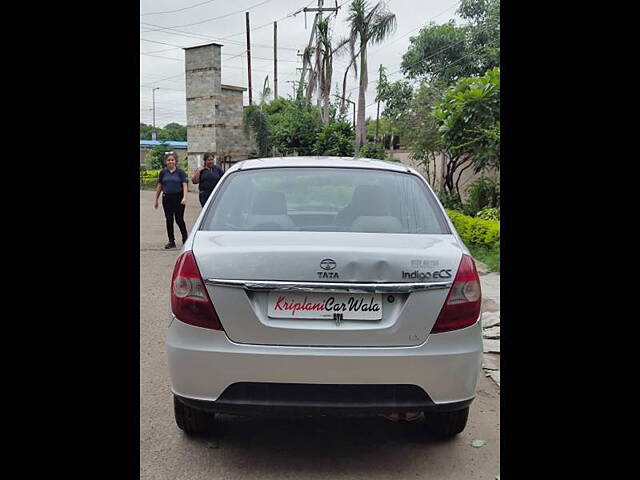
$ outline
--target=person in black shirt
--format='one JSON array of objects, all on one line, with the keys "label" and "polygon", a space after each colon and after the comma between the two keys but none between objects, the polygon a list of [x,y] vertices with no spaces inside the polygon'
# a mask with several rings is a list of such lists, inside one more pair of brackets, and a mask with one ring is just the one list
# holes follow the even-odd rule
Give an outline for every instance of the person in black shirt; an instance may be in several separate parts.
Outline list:
[{"label": "person in black shirt", "polygon": [[211,153],[205,153],[204,158],[204,166],[198,167],[192,177],[192,182],[195,184],[199,184],[199,199],[202,207],[205,204],[211,193],[224,173],[224,171],[219,167],[215,165],[215,156]]},{"label": "person in black shirt", "polygon": [[182,242],[185,244],[188,234],[184,220],[184,213],[187,200],[187,190],[188,180],[185,171],[177,167],[175,152],[165,152],[165,163],[167,167],[159,172],[154,209],[158,209],[158,199],[161,192],[163,193],[162,203],[166,219],[166,225],[169,242],[165,245],[165,249],[174,248],[176,247],[173,227],[174,217],[182,235]]}]

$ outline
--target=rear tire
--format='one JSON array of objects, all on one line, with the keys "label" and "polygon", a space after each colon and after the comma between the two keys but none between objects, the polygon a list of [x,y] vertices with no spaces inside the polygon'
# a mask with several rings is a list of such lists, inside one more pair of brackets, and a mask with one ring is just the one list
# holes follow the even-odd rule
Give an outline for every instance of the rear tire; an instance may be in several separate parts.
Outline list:
[{"label": "rear tire", "polygon": [[439,438],[450,438],[462,432],[466,426],[469,412],[469,406],[463,409],[449,412],[425,412],[425,425],[429,431]]},{"label": "rear tire", "polygon": [[213,429],[215,421],[215,414],[211,412],[208,412],[191,408],[183,403],[174,395],[174,412],[177,426],[189,436],[201,434]]}]

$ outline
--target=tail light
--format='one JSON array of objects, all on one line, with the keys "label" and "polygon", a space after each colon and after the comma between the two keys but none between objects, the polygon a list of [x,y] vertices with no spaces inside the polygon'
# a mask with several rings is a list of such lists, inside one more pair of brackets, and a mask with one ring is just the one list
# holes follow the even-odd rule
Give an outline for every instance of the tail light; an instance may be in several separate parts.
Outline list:
[{"label": "tail light", "polygon": [[171,302],[172,310],[177,319],[190,325],[217,330],[224,330],[207,292],[192,251],[187,251],[178,258],[173,271],[171,287]]},{"label": "tail light", "polygon": [[438,333],[460,329],[473,325],[477,320],[480,312],[481,304],[481,290],[479,277],[473,259],[467,255],[463,255],[455,278],[453,284],[442,309],[431,332],[432,333]]}]

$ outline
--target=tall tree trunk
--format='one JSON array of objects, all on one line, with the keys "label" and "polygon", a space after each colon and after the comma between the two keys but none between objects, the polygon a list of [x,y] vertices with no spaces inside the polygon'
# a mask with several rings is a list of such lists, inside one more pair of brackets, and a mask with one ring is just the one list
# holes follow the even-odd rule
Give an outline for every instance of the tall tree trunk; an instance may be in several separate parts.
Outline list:
[{"label": "tall tree trunk", "polygon": [[365,94],[365,90],[367,86],[366,43],[361,47],[360,68],[361,68],[360,75],[359,93],[357,111],[357,120],[356,139],[355,150],[357,154],[364,144],[366,139],[365,132],[365,111],[366,107]]},{"label": "tall tree trunk", "polygon": [[[470,163],[464,167],[459,171],[456,182],[455,183],[455,187],[458,198],[461,200],[462,198],[460,194],[459,187],[459,183],[463,172],[469,168],[474,164]],[[466,158],[465,161],[467,161]]]},{"label": "tall tree trunk", "polygon": [[437,196],[439,194],[438,190],[438,186],[436,185],[438,177],[437,176],[437,158],[434,154],[433,159],[433,183],[430,182],[430,183],[436,192]]},{"label": "tall tree trunk", "polygon": [[[345,106],[346,85],[347,79],[347,75],[349,70],[350,64],[345,71],[343,79],[342,94],[340,106],[340,112],[344,114]],[[356,126],[354,124],[354,130]]]}]

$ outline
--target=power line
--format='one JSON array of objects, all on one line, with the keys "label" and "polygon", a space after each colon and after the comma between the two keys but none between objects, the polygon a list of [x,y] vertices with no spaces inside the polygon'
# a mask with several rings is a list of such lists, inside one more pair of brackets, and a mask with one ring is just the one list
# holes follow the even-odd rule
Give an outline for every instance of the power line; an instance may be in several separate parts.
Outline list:
[{"label": "power line", "polygon": [[169,51],[180,49],[175,47],[173,48],[164,49],[151,51],[139,52],[142,54],[150,54],[161,53]]},{"label": "power line", "polygon": [[[168,29],[162,33],[167,33],[180,36],[209,40],[218,42],[222,42],[226,37],[221,38],[219,39],[204,35],[192,33],[174,29]],[[142,38],[139,39],[143,41],[171,46],[182,49],[189,48],[188,46],[184,46]],[[268,48],[273,49],[272,45],[261,44],[252,42],[252,47]],[[225,42],[244,46],[244,42],[230,40]],[[298,51],[296,48],[286,47],[278,47],[278,49],[294,51]],[[143,30],[142,33],[157,31],[157,30]],[[158,26],[153,24],[149,24],[147,25]],[[181,32],[179,33],[172,33],[174,32]],[[158,29],[163,30],[165,29]]]},{"label": "power line", "polygon": [[[160,88],[163,90],[175,91],[180,92],[184,92],[184,89],[176,89],[165,87]],[[140,87],[145,88],[152,88],[152,87],[145,85],[140,85]]]},{"label": "power line", "polygon": [[142,53],[139,54],[141,55],[148,56],[150,57],[166,59],[170,60],[174,60],[182,62],[184,60],[182,59],[175,58],[171,57],[168,57],[157,55]]},{"label": "power line", "polygon": [[195,8],[202,5],[214,2],[215,0],[210,0],[194,5],[188,7],[184,7],[179,9],[167,11],[157,12],[153,12],[142,14],[140,14],[141,17],[144,16],[163,14],[170,13],[174,13],[190,9]]},{"label": "power line", "polygon": [[[162,27],[160,30],[168,28],[180,28],[184,27],[197,25],[217,20],[231,16],[248,11],[270,2],[274,0],[265,0],[260,3],[251,6],[251,7],[247,8],[234,12],[220,16],[207,19],[197,22],[186,24],[176,25],[169,27]],[[153,30],[147,30],[150,31],[155,31]]]},{"label": "power line", "polygon": [[[156,83],[175,78],[184,76],[184,72],[181,72],[180,74],[164,78],[150,82],[151,84]],[[148,86],[149,84],[145,85],[140,85],[143,86]]]},{"label": "power line", "polygon": [[[251,32],[269,25],[272,25],[274,21],[279,22],[284,20],[295,16],[301,12],[316,0],[313,0],[304,7],[296,11],[278,19],[266,23],[250,29]],[[247,32],[243,31],[228,36],[222,37],[222,40],[226,40],[235,36],[242,35]]]}]

